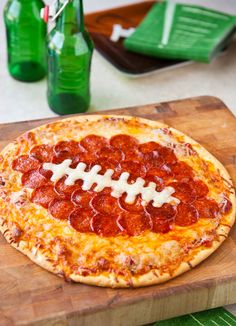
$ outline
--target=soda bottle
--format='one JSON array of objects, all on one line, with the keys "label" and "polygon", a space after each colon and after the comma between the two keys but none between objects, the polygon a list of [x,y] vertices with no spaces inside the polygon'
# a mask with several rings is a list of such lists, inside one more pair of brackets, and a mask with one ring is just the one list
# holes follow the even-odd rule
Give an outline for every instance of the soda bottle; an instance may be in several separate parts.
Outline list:
[{"label": "soda bottle", "polygon": [[48,42],[48,90],[47,94],[49,107],[55,112],[59,114],[69,114],[81,112],[85,112],[88,108],[90,103],[90,70],[93,48],[93,44],[88,33],[85,29],[83,11],[83,4],[82,0],[58,0],[59,8],[65,6],[63,10],[56,20],[56,25],[49,35]]},{"label": "soda bottle", "polygon": [[8,69],[11,76],[16,79],[27,82],[37,81],[43,78],[46,74],[46,27],[40,17],[40,11],[44,4],[42,0],[9,0],[4,9],[4,18],[6,29],[8,56]]}]

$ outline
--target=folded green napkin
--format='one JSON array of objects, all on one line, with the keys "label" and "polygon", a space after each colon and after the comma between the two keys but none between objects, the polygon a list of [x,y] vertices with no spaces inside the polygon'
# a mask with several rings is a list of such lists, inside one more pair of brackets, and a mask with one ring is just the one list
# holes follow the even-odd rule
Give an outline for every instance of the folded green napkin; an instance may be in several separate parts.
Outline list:
[{"label": "folded green napkin", "polygon": [[137,29],[130,37],[125,40],[124,45],[127,50],[140,53],[151,56],[172,59],[188,59],[197,61],[208,62],[225,46],[235,30],[236,17],[226,14],[198,6],[179,4],[171,1],[161,2],[154,5]]},{"label": "folded green napkin", "polygon": [[224,308],[217,308],[215,309],[209,310],[202,312],[195,313],[179,317],[174,318],[167,320],[158,322],[153,325],[156,326],[202,326],[235,326],[236,324],[236,317]]}]

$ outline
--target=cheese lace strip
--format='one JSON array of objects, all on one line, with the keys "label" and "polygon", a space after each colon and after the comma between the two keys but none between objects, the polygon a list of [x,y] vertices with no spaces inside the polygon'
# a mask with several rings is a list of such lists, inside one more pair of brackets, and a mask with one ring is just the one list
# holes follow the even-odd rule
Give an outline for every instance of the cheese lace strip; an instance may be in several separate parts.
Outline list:
[{"label": "cheese lace strip", "polygon": [[82,191],[90,190],[93,184],[97,184],[93,191],[97,192],[101,192],[104,188],[109,187],[112,189],[111,196],[118,198],[122,196],[125,192],[127,194],[125,199],[126,203],[132,204],[135,202],[136,196],[140,194],[145,204],[151,201],[154,207],[160,207],[166,203],[177,205],[181,202],[171,195],[176,191],[173,187],[166,187],[160,192],[156,191],[156,184],[153,182],[149,182],[148,186],[144,186],[145,180],[139,177],[131,184],[127,182],[130,175],[128,172],[123,172],[118,180],[112,180],[113,170],[109,169],[102,175],[98,173],[101,169],[100,165],[93,166],[91,170],[87,172],[85,170],[88,166],[84,163],[80,162],[74,169],[70,167],[72,160],[66,158],[61,164],[45,163],[43,165],[43,169],[52,171],[53,174],[51,178],[51,182],[56,182],[64,176],[67,176],[65,183],[67,185],[73,185],[76,180],[83,180]]}]

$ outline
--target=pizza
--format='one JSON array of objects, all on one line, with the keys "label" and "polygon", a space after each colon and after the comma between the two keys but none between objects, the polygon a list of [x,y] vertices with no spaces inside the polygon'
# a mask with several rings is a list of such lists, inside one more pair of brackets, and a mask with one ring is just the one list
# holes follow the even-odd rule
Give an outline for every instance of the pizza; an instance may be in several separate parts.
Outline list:
[{"label": "pizza", "polygon": [[160,122],[126,116],[117,116],[91,115],[70,118],[47,124],[27,132],[8,145],[0,154],[0,229],[9,243],[43,268],[56,274],[67,280],[100,286],[115,287],[138,287],[161,283],[173,278],[194,267],[215,251],[226,238],[235,220],[235,194],[232,182],[226,170],[221,163],[198,143],[184,134]]}]

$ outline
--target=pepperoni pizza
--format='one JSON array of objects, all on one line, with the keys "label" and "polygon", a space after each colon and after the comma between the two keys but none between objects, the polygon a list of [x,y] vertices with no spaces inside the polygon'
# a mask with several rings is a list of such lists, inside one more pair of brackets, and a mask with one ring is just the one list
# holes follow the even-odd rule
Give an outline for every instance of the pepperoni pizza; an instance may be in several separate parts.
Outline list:
[{"label": "pepperoni pizza", "polygon": [[232,182],[224,167],[198,143],[176,130],[161,123],[133,117],[115,116],[86,116],[66,119],[39,127],[26,133],[7,146],[2,152],[0,158],[0,229],[9,243],[42,267],[69,280],[102,286],[119,287],[142,286],[160,283],[170,279],[192,268],[212,253],[226,238],[234,222],[235,216],[235,195]]}]

